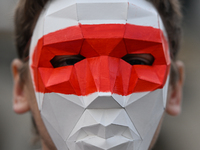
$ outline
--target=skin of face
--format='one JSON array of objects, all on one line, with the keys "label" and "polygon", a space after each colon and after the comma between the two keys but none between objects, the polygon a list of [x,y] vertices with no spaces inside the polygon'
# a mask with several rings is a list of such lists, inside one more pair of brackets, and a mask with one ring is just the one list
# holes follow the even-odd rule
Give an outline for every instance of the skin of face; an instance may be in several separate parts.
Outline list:
[{"label": "skin of face", "polygon": [[[16,59],[15,59],[12,64],[13,73],[14,81],[14,93],[13,91],[14,97],[14,109],[16,113],[22,113],[26,112],[30,110],[31,111],[34,118],[40,134],[43,147],[44,150],[52,149],[50,150],[56,149],[55,145],[54,145],[44,124],[44,120],[41,117],[40,111],[40,107],[36,99],[38,99],[35,95],[35,86],[33,85],[34,81],[32,81],[33,77],[34,76],[30,74],[33,74],[33,70],[31,70],[31,68],[28,69],[27,78],[26,82],[25,82],[22,87],[19,82],[20,81],[19,68],[24,65],[23,64],[20,60]],[[171,62],[176,66],[176,70],[179,74],[179,77],[177,81],[174,85],[170,85],[168,86],[167,101],[166,107],[165,109],[168,114],[173,115],[177,115],[180,113],[181,109],[181,95],[182,95],[181,91],[184,77],[183,76],[183,66],[182,62],[178,61],[176,62]],[[161,125],[162,119],[161,119],[151,143],[149,148],[150,150],[156,140]],[[149,58],[150,57],[144,55],[143,54],[142,59],[148,60]],[[34,50],[33,52],[32,50],[31,55],[32,57]],[[33,31],[36,32],[40,32],[37,30]],[[41,21],[41,17],[38,22]],[[36,41],[39,39],[33,39]],[[30,64],[32,64],[31,61]]]}]

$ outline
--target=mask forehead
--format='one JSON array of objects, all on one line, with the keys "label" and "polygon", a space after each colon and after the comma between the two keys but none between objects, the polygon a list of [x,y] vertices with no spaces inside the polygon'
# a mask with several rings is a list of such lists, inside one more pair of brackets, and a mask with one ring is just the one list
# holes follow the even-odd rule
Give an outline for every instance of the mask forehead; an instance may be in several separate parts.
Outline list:
[{"label": "mask forehead", "polygon": [[[32,40],[32,52],[37,43],[38,39],[47,34],[62,29],[72,26],[76,26],[80,24],[119,24],[123,24],[127,23],[136,25],[145,26],[149,26],[161,29],[165,33],[163,25],[161,20],[157,12],[153,6],[148,2],[144,0],[126,0],[112,1],[114,0],[106,1],[88,1],[80,0],[82,1],[71,0],[67,1],[63,0],[55,0],[51,2],[51,5],[47,3],[46,9],[42,12],[35,28],[38,32],[34,33]],[[51,22],[57,23],[55,24]]]}]

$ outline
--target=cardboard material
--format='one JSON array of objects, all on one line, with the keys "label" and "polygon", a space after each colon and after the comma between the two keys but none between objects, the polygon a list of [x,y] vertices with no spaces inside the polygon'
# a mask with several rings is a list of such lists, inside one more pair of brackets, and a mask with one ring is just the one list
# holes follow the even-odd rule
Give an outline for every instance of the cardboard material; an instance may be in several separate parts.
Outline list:
[{"label": "cardboard material", "polygon": [[41,112],[43,103],[44,97],[44,93],[36,93],[36,98],[38,106],[38,108]]},{"label": "cardboard material", "polygon": [[84,20],[86,20],[88,21],[87,24],[94,24],[92,23],[96,21],[95,20],[103,21],[102,23],[100,21],[99,24],[101,24],[104,23],[104,20],[125,20],[127,19],[127,13],[128,3],[126,2],[122,2],[114,3],[110,2],[100,3],[85,3],[81,1],[81,3],[78,2],[77,5],[77,13],[79,21],[79,22],[84,24]]},{"label": "cardboard material", "polygon": [[[44,34],[47,34],[60,29],[72,26],[78,25],[77,13],[76,4],[74,0],[70,0],[66,2],[67,1],[63,1],[57,0],[58,1],[53,1],[53,4],[48,6],[47,10],[48,9],[45,15],[45,22],[44,26],[45,26],[44,30]],[[52,22],[56,22],[57,23],[52,23]]]},{"label": "cardboard material", "polygon": [[57,147],[58,150],[63,150],[61,149],[68,150],[69,150],[64,140],[63,139],[58,133],[55,129],[56,128],[52,127],[51,123],[48,122],[46,118],[42,116],[43,121],[46,126],[48,127],[48,131],[50,135],[54,135],[52,138],[53,142],[54,142],[56,147]]},{"label": "cardboard material", "polygon": [[[84,108],[77,104],[62,97],[55,93],[46,93],[45,96],[43,106],[43,108],[41,112],[48,120],[50,122],[52,122],[52,126],[60,129],[60,133],[58,130],[58,132],[62,137],[65,140],[67,138],[74,127],[84,111]],[[48,130],[48,125],[47,128]]]},{"label": "cardboard material", "polygon": [[131,5],[130,3],[129,8],[127,23],[138,25],[145,26],[143,25],[147,26],[151,26],[155,28],[159,28],[158,16],[157,13],[154,13],[148,10],[142,9],[135,5]]},{"label": "cardboard material", "polygon": [[170,78],[168,75],[166,83],[163,89],[163,104],[164,108],[166,108],[167,100],[167,96],[168,92],[167,94],[169,83],[169,78]]},{"label": "cardboard material", "polygon": [[[170,58],[166,32],[161,19],[155,8],[147,0],[53,0],[48,3],[41,14],[36,25],[31,42],[30,55],[30,68],[37,101],[40,112],[45,125],[54,143],[58,150],[147,150],[166,106],[167,92],[169,80]],[[144,54],[150,57],[151,60],[144,58]],[[130,60],[125,59],[125,55],[130,56]],[[79,59],[80,55],[84,56]]]},{"label": "cardboard material", "polygon": [[[143,97],[140,98],[136,101],[132,103],[125,107],[125,109],[130,117],[135,126],[142,138],[143,140],[144,138],[151,127],[150,122],[151,124],[151,120],[157,118],[157,114],[158,115],[162,114],[164,110],[162,104],[163,104],[162,99],[163,95],[162,94],[162,90],[159,89],[149,93]],[[161,109],[156,109],[155,106],[158,102],[159,103]]]}]

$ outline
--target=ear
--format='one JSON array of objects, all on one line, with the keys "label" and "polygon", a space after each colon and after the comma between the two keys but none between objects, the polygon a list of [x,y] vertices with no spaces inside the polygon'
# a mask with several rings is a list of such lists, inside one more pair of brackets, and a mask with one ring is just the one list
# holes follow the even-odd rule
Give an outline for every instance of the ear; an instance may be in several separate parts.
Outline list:
[{"label": "ear", "polygon": [[183,62],[179,61],[176,61],[175,64],[177,70],[178,76],[178,80],[175,81],[177,82],[172,85],[169,85],[168,98],[167,104],[166,107],[166,111],[169,115],[176,116],[180,114],[181,112],[182,93],[182,91],[184,80],[184,66]]},{"label": "ear", "polygon": [[16,113],[21,114],[26,112],[30,110],[27,98],[25,92],[25,86],[23,82],[21,82],[20,71],[21,67],[22,69],[23,63],[22,61],[18,59],[14,59],[11,65],[11,67],[13,75],[13,82],[14,80],[13,89],[13,109]]}]

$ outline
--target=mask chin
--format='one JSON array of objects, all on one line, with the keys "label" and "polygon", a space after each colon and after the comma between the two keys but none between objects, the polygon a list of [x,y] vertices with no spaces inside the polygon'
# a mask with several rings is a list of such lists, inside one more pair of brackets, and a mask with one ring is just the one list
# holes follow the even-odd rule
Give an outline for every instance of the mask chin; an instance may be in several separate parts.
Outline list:
[{"label": "mask chin", "polygon": [[[57,149],[84,150],[92,149],[93,150],[121,149],[126,150],[144,150],[148,148],[152,140],[163,114],[166,103],[166,94],[169,80],[168,79],[164,87],[151,92],[146,92],[134,93],[127,96],[121,96],[116,94],[100,93],[97,92],[87,96],[81,96],[52,93],[46,93],[44,96],[43,108],[41,112],[41,115],[48,131],[57,148]],[[87,99],[91,99],[90,103],[84,103]],[[120,97],[122,102],[124,101],[123,105],[118,102]],[[98,104],[101,100],[101,105]]]}]

